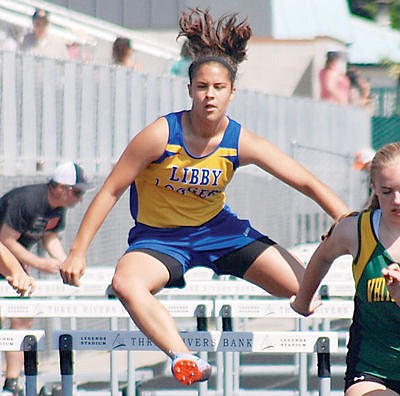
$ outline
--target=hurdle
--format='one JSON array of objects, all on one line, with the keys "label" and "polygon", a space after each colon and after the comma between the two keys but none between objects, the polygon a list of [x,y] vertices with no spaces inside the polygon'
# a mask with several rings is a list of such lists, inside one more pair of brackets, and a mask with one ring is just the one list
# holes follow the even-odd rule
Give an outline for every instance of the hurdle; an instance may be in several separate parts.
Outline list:
[{"label": "hurdle", "polygon": [[[286,318],[297,319],[296,331],[306,331],[305,323],[308,319],[296,313],[290,306],[289,301],[285,299],[272,300],[272,299],[235,300],[223,299],[216,299],[214,302],[215,315],[221,317],[222,321],[222,328],[227,331],[233,331],[233,318]],[[344,301],[324,301],[323,305],[317,309],[315,313],[309,319],[313,320],[317,318],[325,319],[344,318],[351,318],[353,314],[353,302],[346,300]],[[306,353],[299,351],[299,395],[307,395],[307,370]],[[233,365],[235,370],[242,373],[246,372],[246,367],[239,367],[239,360],[231,353],[229,354],[224,354],[224,365]],[[237,393],[240,387],[237,375],[235,383],[232,386]],[[263,372],[262,368],[253,367],[252,372]],[[225,377],[224,381],[233,381],[225,372]],[[322,355],[318,355],[318,364]],[[278,371],[282,372],[281,366]],[[325,355],[323,359],[328,358]]]},{"label": "hurdle", "polygon": [[[333,332],[246,332],[220,331],[186,331],[180,333],[188,348],[195,352],[257,352],[280,353],[318,353],[318,359],[319,395],[324,396],[330,395],[330,364],[329,353],[338,349],[337,334]],[[73,380],[72,354],[73,350],[100,350],[113,351],[120,350],[143,351],[159,350],[156,345],[140,331],[79,331],[61,330],[52,332],[52,348],[60,350],[60,370],[62,378],[62,396],[72,396]],[[239,395],[235,393],[231,382],[227,381],[224,385],[223,396]],[[233,377],[232,367],[224,367],[228,372],[227,377]]]},{"label": "hurdle", "polygon": [[[277,300],[257,286],[245,281],[228,278],[210,280],[207,276],[202,280],[194,279],[189,281],[184,289],[163,289],[157,296],[175,318],[190,318],[196,317],[198,325],[196,330],[207,330],[207,318],[222,317],[221,312],[222,305],[229,305],[231,318],[222,318],[222,327],[226,326],[223,330],[229,331],[229,321],[233,318],[295,318],[299,320],[297,330],[306,330],[300,326],[305,321],[291,309],[287,300]],[[88,276],[79,288],[65,285],[60,281],[38,280],[36,289],[31,299],[22,298],[2,301],[0,313],[3,317],[64,318],[110,318],[110,330],[117,330],[115,323],[116,318],[129,318],[126,311],[117,300],[110,300],[104,299],[108,289],[111,270],[100,271],[99,277],[95,274]],[[351,301],[324,301],[324,305],[311,318],[344,318],[351,317],[353,307]],[[239,358],[239,354],[234,352],[226,351],[217,354],[219,359],[221,354],[225,354],[224,361],[217,362],[218,374],[217,382],[221,380],[221,391],[223,386],[229,389],[226,378],[219,379],[221,370],[218,369],[233,364],[234,375],[230,377],[230,381],[238,379],[235,369],[235,361],[229,354]],[[347,287],[348,295],[352,294],[353,284],[329,281],[328,285],[329,289],[328,298],[334,296],[342,294],[343,287]],[[110,351],[110,382],[115,396],[118,389],[118,377],[114,375],[116,368],[113,358],[114,351]],[[0,296],[11,296],[15,294],[6,281],[0,281]],[[128,387],[134,387],[134,369],[128,372]],[[200,383],[198,388],[203,388],[202,394],[210,394],[206,383]],[[128,366],[133,367],[134,363],[133,353],[128,352]],[[301,362],[299,379],[304,378],[306,366]],[[240,372],[247,374],[249,367],[240,367]],[[48,301],[40,297],[57,297]],[[239,387],[234,381],[233,392]],[[304,353],[298,352],[300,360]],[[312,359],[317,359],[318,355],[313,354]],[[224,299],[217,297],[224,294]],[[230,327],[233,332],[232,321]],[[327,327],[322,331],[329,331]],[[134,326],[128,329],[135,330]],[[291,368],[284,366],[285,370]]]},{"label": "hurdle", "polygon": [[[54,299],[50,300],[42,299],[29,299],[19,298],[17,299],[3,299],[0,306],[1,317],[5,318],[9,317],[16,318],[50,318],[54,317],[69,318],[106,318],[110,320],[110,330],[116,330],[114,320],[117,318],[123,318],[130,319],[128,313],[118,299],[78,299],[74,300],[60,299]],[[207,300],[166,300],[161,302],[175,318],[196,318],[197,322],[197,330],[207,329],[207,318],[212,317],[214,310],[214,306],[213,301]],[[118,395],[118,377],[116,374],[116,368],[113,356],[115,351],[111,350],[110,367],[111,396]],[[132,367],[128,372],[128,391],[130,395],[135,395],[135,370],[133,369],[134,359],[131,353],[128,353],[128,367]],[[202,389],[206,390],[206,384],[201,384]]]},{"label": "hurdle", "polygon": [[[95,318],[102,317],[110,318],[115,317],[129,317],[119,300],[102,300],[96,299],[90,300],[86,299],[70,300],[61,299],[57,300],[23,299],[2,300],[1,311],[3,317],[71,317],[91,317]],[[197,330],[205,330],[207,326],[207,318],[215,316],[221,311],[223,306],[229,305],[234,308],[231,312],[231,316],[253,317],[256,311],[248,306],[252,305],[258,307],[258,317],[276,317],[289,316],[294,317],[298,314],[291,310],[286,300],[221,300],[212,301],[206,300],[180,300],[176,301],[170,300],[161,301],[174,317],[197,317]],[[228,381],[232,381],[233,373],[230,363],[230,358],[226,358],[224,364],[224,389],[225,395],[231,395],[235,388],[231,390],[232,386]],[[129,396],[135,395],[135,386],[134,371],[132,368],[128,373],[128,388]],[[118,394],[118,380],[113,374],[112,368],[110,368],[112,391],[113,396]],[[62,349],[60,356],[62,362],[66,360],[68,345],[65,340],[57,347]],[[224,335],[229,333],[229,318],[224,315],[223,319]],[[230,354],[237,350],[210,349],[209,350]],[[344,311],[331,310],[333,316],[344,316]],[[63,372],[65,376],[71,375],[71,369],[64,365]],[[201,394],[210,394],[202,382],[203,390]],[[287,347],[280,349],[274,349],[278,352],[288,352]],[[192,344],[191,349],[194,345],[201,351],[201,344]],[[306,332],[314,335],[306,337],[313,337],[319,332]],[[158,350],[153,345],[151,350]],[[110,349],[112,354],[117,349]],[[306,352],[311,352],[310,346]],[[231,331],[232,334],[240,334],[235,332]],[[337,334],[335,342],[337,345]],[[68,383],[64,377],[63,381]],[[114,328],[109,331],[116,331]]]},{"label": "hurdle", "polygon": [[37,367],[38,362],[37,359],[37,350],[44,350],[44,342],[45,330],[0,330],[0,351],[23,351],[24,355],[25,394],[25,396],[37,396],[37,376],[38,372]]}]

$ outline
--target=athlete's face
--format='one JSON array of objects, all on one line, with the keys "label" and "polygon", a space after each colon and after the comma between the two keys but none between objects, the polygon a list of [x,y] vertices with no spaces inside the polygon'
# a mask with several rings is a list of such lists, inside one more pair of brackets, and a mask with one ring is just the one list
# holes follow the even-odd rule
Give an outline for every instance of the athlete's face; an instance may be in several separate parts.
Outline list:
[{"label": "athlete's face", "polygon": [[373,192],[377,195],[382,212],[385,218],[395,220],[400,222],[400,158],[396,158],[396,159],[378,169],[374,173],[374,179],[372,184]]},{"label": "athlete's face", "polygon": [[192,108],[200,117],[204,117],[208,119],[217,119],[225,115],[229,102],[233,98],[235,91],[230,78],[230,74],[226,67],[217,62],[213,62],[209,63],[206,63],[200,66],[188,87],[189,91],[189,94],[193,100]]}]

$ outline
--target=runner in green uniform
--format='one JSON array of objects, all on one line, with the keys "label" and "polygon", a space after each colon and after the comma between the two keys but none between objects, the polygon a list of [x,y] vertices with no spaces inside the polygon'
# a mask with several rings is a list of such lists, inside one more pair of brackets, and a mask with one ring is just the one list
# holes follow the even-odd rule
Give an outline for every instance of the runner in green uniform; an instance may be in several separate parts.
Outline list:
[{"label": "runner in green uniform", "polygon": [[[400,143],[389,143],[377,152],[371,164],[371,186],[373,194],[368,209],[360,213],[355,213],[340,220],[328,233],[313,255],[306,269],[298,294],[291,298],[292,309],[305,316],[312,314],[321,304],[315,294],[321,281],[336,258],[342,255],[349,254],[353,256],[352,270],[356,289],[354,299],[354,312],[350,333],[346,363],[347,367],[345,378],[345,396],[376,395],[393,395],[400,394],[400,310],[395,301],[396,296],[400,296],[399,288],[400,272],[397,265],[392,264],[400,261]],[[390,287],[386,286],[385,277]]]}]

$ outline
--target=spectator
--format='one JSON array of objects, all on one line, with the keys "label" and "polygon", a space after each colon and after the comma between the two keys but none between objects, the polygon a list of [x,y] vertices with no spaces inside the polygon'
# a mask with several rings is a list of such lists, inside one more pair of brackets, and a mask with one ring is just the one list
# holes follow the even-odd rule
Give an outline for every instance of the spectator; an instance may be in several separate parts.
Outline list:
[{"label": "spectator", "polygon": [[350,89],[350,81],[346,74],[346,61],[343,53],[336,51],[329,51],[326,56],[326,60],[325,67],[320,72],[320,82],[321,92],[320,96],[322,100],[324,100],[344,105],[349,103]]},{"label": "spectator", "polygon": [[353,66],[348,69],[347,73],[350,83],[350,88],[349,103],[357,106],[361,106],[365,108],[369,111],[371,111],[370,87],[368,83],[361,75],[360,71]]},{"label": "spectator", "polygon": [[45,10],[37,8],[32,16],[32,26],[33,30],[25,35],[21,47],[22,50],[28,52],[33,55],[43,56],[61,59],[68,59],[69,57],[65,41],[60,38],[50,35],[48,31],[50,21],[49,20],[49,13]]},{"label": "spectator", "polygon": [[189,45],[187,40],[185,40],[182,45],[180,53],[180,58],[175,62],[173,64],[171,68],[171,73],[176,76],[184,77],[188,78],[188,70],[190,65],[192,61],[192,56],[191,54]]},{"label": "spectator", "polygon": [[23,31],[21,27],[16,25],[10,24],[7,30],[7,34],[5,38],[2,42],[1,47],[4,50],[11,51],[15,51],[19,49],[22,42],[23,36]]},{"label": "spectator", "polygon": [[142,71],[142,66],[132,60],[133,50],[131,45],[131,41],[127,38],[119,37],[114,40],[112,51],[113,64],[124,66],[132,69],[138,72]]},{"label": "spectator", "polygon": [[369,172],[372,160],[375,154],[375,152],[372,148],[368,147],[366,147],[356,151],[354,158],[353,168],[357,170],[361,170]]},{"label": "spectator", "polygon": [[87,44],[82,44],[75,41],[74,41],[67,43],[67,50],[69,55],[69,59],[76,61],[78,61],[89,62],[92,58],[92,56],[89,49]]},{"label": "spectator", "polygon": [[[65,251],[57,234],[65,227],[66,209],[75,206],[82,198],[83,193],[92,187],[87,181],[81,167],[71,162],[60,165],[56,168],[49,182],[45,183],[24,186],[13,189],[0,198],[0,240],[11,252],[28,273],[30,267],[49,274],[55,274],[59,272],[59,267],[66,257]],[[23,364],[23,352],[6,352],[6,377],[3,389],[4,394],[17,395],[19,390],[18,380]],[[32,323],[32,319],[12,318],[10,325],[11,329],[29,329]],[[39,240],[49,255],[45,257],[34,254],[30,250]]]}]

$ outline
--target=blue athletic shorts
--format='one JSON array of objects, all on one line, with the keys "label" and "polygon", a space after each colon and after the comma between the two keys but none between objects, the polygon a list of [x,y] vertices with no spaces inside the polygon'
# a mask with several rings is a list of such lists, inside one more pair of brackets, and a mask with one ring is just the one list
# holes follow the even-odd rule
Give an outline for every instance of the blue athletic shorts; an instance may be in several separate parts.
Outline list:
[{"label": "blue athletic shorts", "polygon": [[243,278],[244,274],[253,262],[261,253],[275,242],[253,228],[247,220],[242,220],[228,210],[224,209],[216,217],[204,224],[197,227],[159,228],[151,227],[138,223],[130,230],[128,241],[129,247],[126,252],[141,251],[149,254],[163,262],[166,266],[170,273],[170,280],[165,287],[184,287],[185,283],[183,276],[185,272],[194,267],[201,266],[212,269],[217,275],[228,274]]}]

